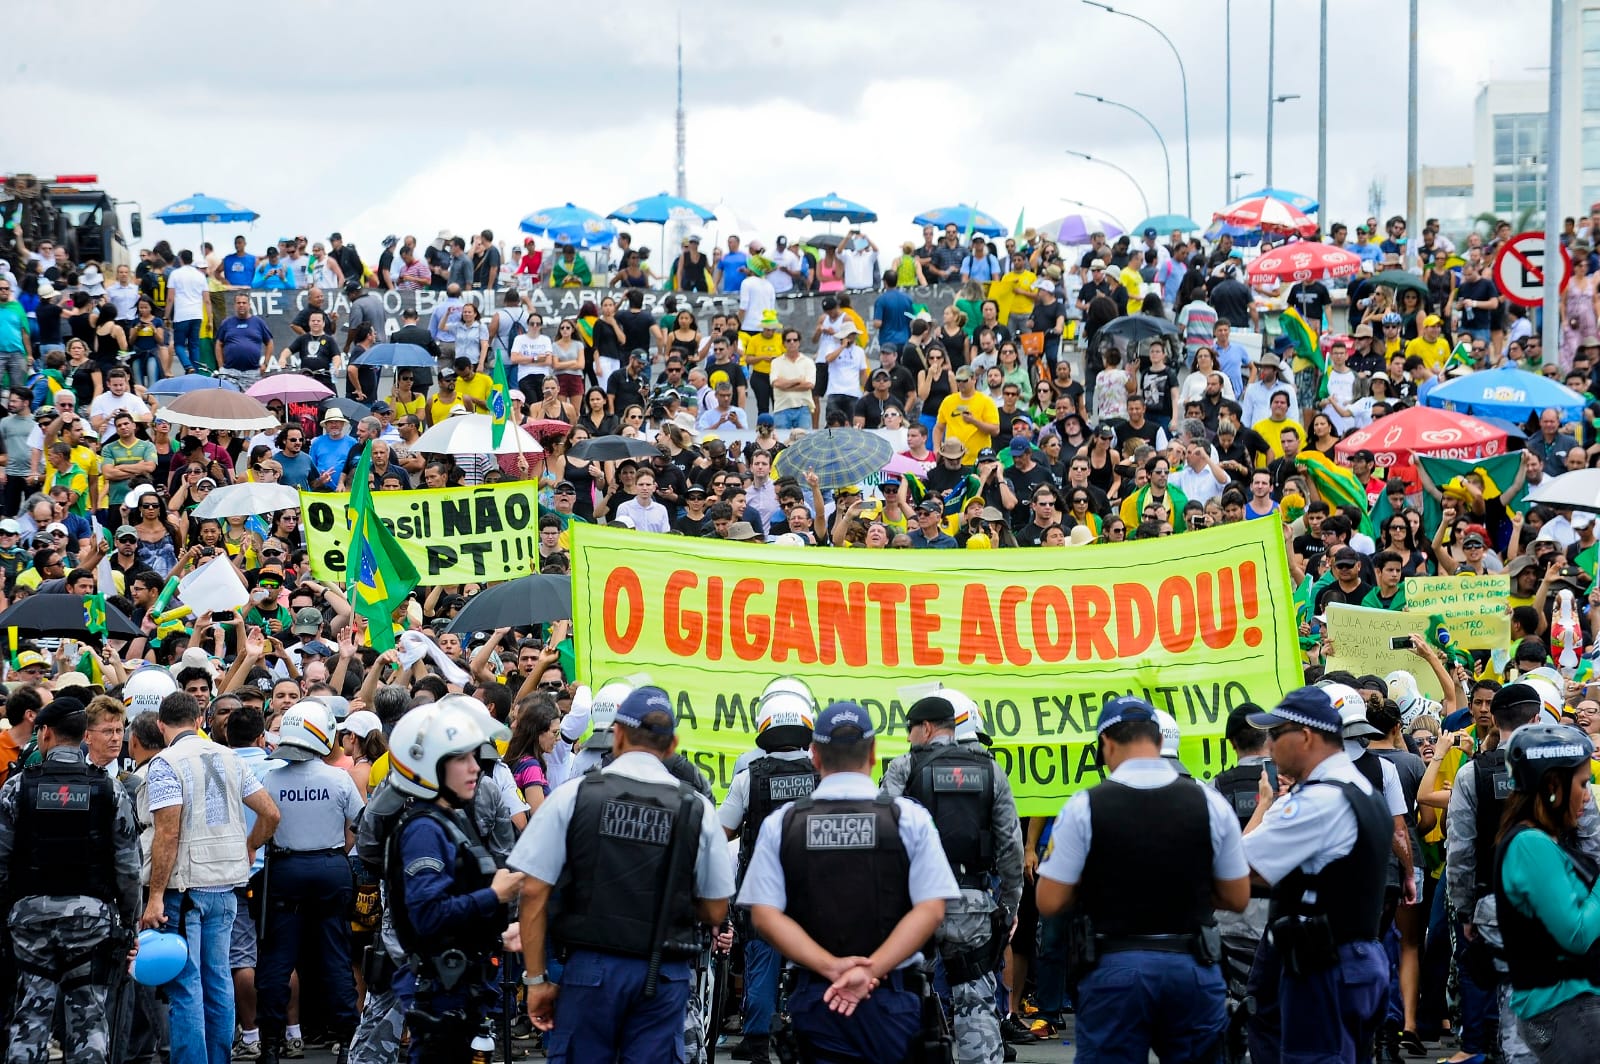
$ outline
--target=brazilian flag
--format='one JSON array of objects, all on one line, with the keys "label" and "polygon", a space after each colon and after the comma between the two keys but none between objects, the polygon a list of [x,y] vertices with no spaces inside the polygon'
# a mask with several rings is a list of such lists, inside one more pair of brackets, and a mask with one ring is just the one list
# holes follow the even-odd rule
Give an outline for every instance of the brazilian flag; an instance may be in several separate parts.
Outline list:
[{"label": "brazilian flag", "polygon": [[397,543],[392,533],[377,516],[370,489],[371,441],[364,446],[353,475],[347,514],[351,555],[347,562],[347,597],[354,611],[367,619],[370,646],[380,653],[395,647],[392,614],[419,581],[419,574]]},{"label": "brazilian flag", "polygon": [[83,596],[84,623],[87,634],[104,638],[108,633],[106,614],[106,597],[102,594],[91,594]]},{"label": "brazilian flag", "polygon": [[502,352],[497,348],[495,352],[495,359],[489,401],[489,412],[492,419],[491,439],[493,447],[498,448],[503,440],[507,423],[511,415],[511,406],[507,375]]}]

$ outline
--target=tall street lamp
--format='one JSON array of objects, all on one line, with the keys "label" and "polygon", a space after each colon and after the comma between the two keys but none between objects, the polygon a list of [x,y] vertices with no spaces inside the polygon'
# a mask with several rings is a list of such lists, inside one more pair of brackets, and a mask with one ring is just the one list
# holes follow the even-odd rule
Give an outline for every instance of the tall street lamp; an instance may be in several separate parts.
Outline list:
[{"label": "tall street lamp", "polygon": [[1065,149],[1066,154],[1094,163],[1099,163],[1117,171],[1131,182],[1140,196],[1145,217],[1149,217],[1150,213],[1148,200],[1141,186],[1131,173],[1116,164],[1097,156],[1071,149]]},{"label": "tall street lamp", "polygon": [[[1144,25],[1157,33],[1170,49],[1178,65],[1182,87],[1184,115],[1185,175],[1186,198],[1185,203],[1185,213],[1192,217],[1192,160],[1189,113],[1189,98],[1186,71],[1180,53],[1169,37],[1153,23],[1138,15],[1117,9],[1098,0],[1082,0],[1089,6],[1097,7],[1109,13],[1129,18]],[[1169,214],[1171,209],[1169,195]]]},{"label": "tall street lamp", "polygon": [[1096,95],[1079,91],[1075,92],[1076,96],[1094,101],[1098,103],[1127,111],[1144,121],[1156,137],[1162,149],[1166,167],[1167,197],[1167,212],[1172,214],[1172,194],[1170,156],[1162,134],[1152,121],[1144,114],[1131,106]]},{"label": "tall street lamp", "polygon": [[1266,188],[1272,188],[1273,145],[1272,134],[1273,125],[1270,119],[1272,112],[1276,105],[1301,98],[1299,94],[1280,94],[1272,97],[1269,106],[1269,116],[1267,140],[1266,167]]}]

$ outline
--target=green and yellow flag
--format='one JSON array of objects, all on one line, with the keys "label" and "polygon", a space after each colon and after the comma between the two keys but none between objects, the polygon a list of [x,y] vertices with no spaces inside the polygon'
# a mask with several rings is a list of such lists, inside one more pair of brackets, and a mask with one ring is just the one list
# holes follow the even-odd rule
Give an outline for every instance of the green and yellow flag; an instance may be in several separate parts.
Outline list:
[{"label": "green and yellow flag", "polygon": [[347,514],[352,555],[347,566],[347,597],[354,611],[367,619],[370,645],[380,653],[396,646],[391,614],[419,582],[419,574],[388,528],[378,517],[372,500],[370,486],[371,443],[367,442],[363,449],[352,478]]},{"label": "green and yellow flag", "polygon": [[1319,373],[1325,373],[1326,368],[1316,330],[1292,307],[1285,310],[1280,317],[1280,324],[1284,333],[1294,344],[1300,356],[1318,369]]},{"label": "green and yellow flag", "polygon": [[1303,451],[1296,458],[1323,499],[1330,507],[1355,506],[1362,514],[1361,531],[1369,536],[1373,534],[1369,518],[1366,490],[1352,470],[1331,460],[1325,455],[1316,451]]},{"label": "green and yellow flag", "polygon": [[106,597],[102,594],[91,594],[83,596],[84,621],[86,632],[91,636],[97,636],[104,638],[108,633],[106,618]]},{"label": "green and yellow flag", "polygon": [[503,440],[508,420],[511,415],[511,405],[508,382],[503,353],[497,348],[495,352],[495,359],[489,401],[489,412],[492,419],[491,441],[494,447],[498,448]]}]

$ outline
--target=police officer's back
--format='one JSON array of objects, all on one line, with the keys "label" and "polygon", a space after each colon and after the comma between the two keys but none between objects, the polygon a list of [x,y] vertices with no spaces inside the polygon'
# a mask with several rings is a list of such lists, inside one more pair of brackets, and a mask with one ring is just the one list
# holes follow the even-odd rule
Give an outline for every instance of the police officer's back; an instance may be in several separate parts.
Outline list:
[{"label": "police officer's back", "polygon": [[282,818],[269,846],[263,878],[263,936],[256,982],[263,1061],[277,1064],[280,1040],[285,1037],[291,973],[297,968],[321,971],[332,1031],[341,1046],[348,1046],[356,1024],[356,996],[351,964],[348,913],[354,894],[347,849],[364,803],[350,775],[320,760],[332,754],[335,722],[331,711],[319,700],[307,699],[291,707],[281,719],[275,757],[287,763],[266,773],[264,786],[279,808]]},{"label": "police officer's back", "polygon": [[961,895],[928,813],[913,802],[880,795],[869,775],[877,755],[870,715],[854,702],[835,702],[818,716],[811,755],[822,778],[812,795],[771,814],[762,826],[737,903],[750,909],[755,929],[796,966],[797,974],[788,1005],[795,1032],[804,1046],[823,1056],[891,1062],[904,1059],[921,1025],[919,951],[944,918],[946,905]]},{"label": "police officer's back", "polygon": [[80,750],[88,723],[82,702],[64,696],[44,706],[37,715],[34,731],[43,759],[14,774],[0,792],[0,888],[8,905],[8,924],[21,984],[11,1019],[9,1060],[46,1060],[58,994],[65,998],[65,1060],[95,1063],[108,1059],[107,990],[114,969],[126,963],[141,902],[138,830],[127,794],[105,771],[87,764]]},{"label": "police officer's back", "polygon": [[[1050,853],[1040,865],[1036,896],[1042,917],[1070,909],[1069,979],[1076,979],[1078,1051],[1093,1058],[1143,1059],[1152,1048],[1162,1058],[1202,1060],[1218,1051],[1227,1021],[1213,904],[1239,912],[1248,902],[1248,881],[1236,816],[1216,792],[1180,775],[1161,754],[1161,730],[1154,708],[1139,698],[1122,697],[1105,704],[1097,724],[1101,760],[1111,771],[1104,782],[1071,798],[1054,826]],[[1147,988],[1140,994],[1127,993],[1130,984]]]},{"label": "police officer's back", "polygon": [[1378,936],[1393,825],[1381,798],[1344,752],[1341,719],[1326,691],[1304,687],[1288,694],[1273,711],[1250,716],[1250,724],[1268,731],[1271,755],[1282,777],[1295,785],[1280,799],[1261,786],[1262,801],[1246,832],[1243,851],[1255,877],[1272,887],[1268,936],[1263,937],[1251,976],[1251,994],[1255,1001],[1249,1033],[1251,1060],[1263,1064],[1289,1059],[1361,1060],[1370,1051],[1390,973]]},{"label": "police officer's back", "polygon": [[[773,811],[812,793],[819,778],[809,754],[817,708],[813,694],[800,680],[782,676],[768,683],[756,705],[757,737],[755,754],[737,770],[717,817],[729,839],[739,838],[736,884],[742,884],[762,824]],[[758,936],[746,936],[744,955],[743,1039],[740,1047],[754,1064],[767,1064],[772,1013],[776,1004],[780,958],[769,944]]]},{"label": "police officer's back", "polygon": [[[963,1062],[999,1062],[1004,1051],[998,1014],[994,1007],[995,971],[1022,895],[1022,842],[1020,825],[1008,779],[981,744],[956,742],[957,718],[968,719],[975,710],[970,697],[948,687],[917,700],[905,715],[913,748],[889,764],[882,782],[882,794],[907,796],[928,809],[938,828],[941,843],[962,894],[948,905],[938,933],[940,953],[951,989],[958,1057]],[[1000,885],[998,904],[990,890],[996,877]]]},{"label": "police officer's back", "polygon": [[[646,686],[629,693],[615,713],[612,763],[551,794],[539,808],[508,860],[508,867],[527,874],[520,916],[528,1015],[537,1027],[551,1032],[545,1044],[551,1062],[674,1059],[681,1046],[691,977],[689,959],[700,952],[697,924],[718,924],[725,918],[734,883],[725,842],[710,801],[668,771],[662,762],[677,750],[671,697],[659,688]],[[546,936],[567,952],[559,988],[546,977]]]}]

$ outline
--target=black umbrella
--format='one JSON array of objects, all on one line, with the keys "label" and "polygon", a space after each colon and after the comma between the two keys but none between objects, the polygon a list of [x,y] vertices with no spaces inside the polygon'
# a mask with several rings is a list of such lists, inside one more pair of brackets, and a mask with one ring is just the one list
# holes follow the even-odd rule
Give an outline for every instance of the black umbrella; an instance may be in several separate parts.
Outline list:
[{"label": "black umbrella", "polygon": [[810,246],[821,248],[838,248],[841,244],[843,239],[841,236],[829,233],[814,235],[804,242]]},{"label": "black umbrella", "polygon": [[569,455],[575,458],[598,461],[616,461],[631,458],[649,458],[661,453],[656,445],[642,439],[612,435],[592,438],[581,442],[571,448]]},{"label": "black umbrella", "polygon": [[[67,637],[77,638],[89,635],[85,612],[85,596],[54,593],[35,593],[0,613],[0,629],[15,627],[22,636]],[[114,606],[107,604],[105,608],[106,627],[111,636],[121,638],[136,638],[143,633],[127,616]]]},{"label": "black umbrella", "polygon": [[471,598],[449,625],[447,631],[458,633],[494,630],[500,628],[525,626],[568,619],[571,615],[571,580],[569,575],[536,574],[508,581],[485,590]]},{"label": "black umbrella", "polygon": [[1119,338],[1137,342],[1158,337],[1179,335],[1180,331],[1176,323],[1168,319],[1140,313],[1120,317],[1101,327],[1095,336]]}]

